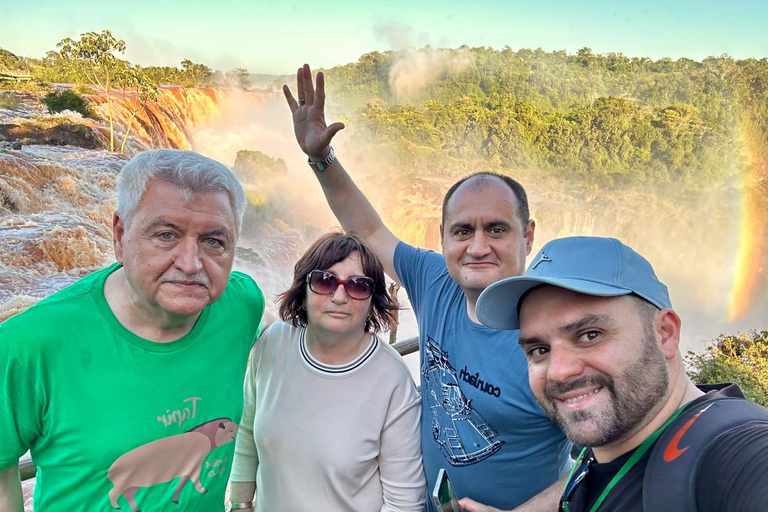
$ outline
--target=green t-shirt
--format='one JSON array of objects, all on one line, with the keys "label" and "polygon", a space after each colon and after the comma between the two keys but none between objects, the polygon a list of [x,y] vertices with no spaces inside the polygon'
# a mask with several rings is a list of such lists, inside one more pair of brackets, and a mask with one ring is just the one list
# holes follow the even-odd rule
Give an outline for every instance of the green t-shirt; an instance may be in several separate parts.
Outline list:
[{"label": "green t-shirt", "polygon": [[259,331],[265,299],[252,278],[234,271],[222,297],[204,309],[192,330],[181,339],[168,343],[155,343],[134,335],[117,321],[103,295],[104,281],[119,265],[115,265],[91,274],[0,325],[0,470],[11,466],[29,449],[38,468],[35,496],[35,511],[112,511],[116,508],[156,512],[221,511],[233,454],[235,430],[243,409],[242,388],[249,352]]}]

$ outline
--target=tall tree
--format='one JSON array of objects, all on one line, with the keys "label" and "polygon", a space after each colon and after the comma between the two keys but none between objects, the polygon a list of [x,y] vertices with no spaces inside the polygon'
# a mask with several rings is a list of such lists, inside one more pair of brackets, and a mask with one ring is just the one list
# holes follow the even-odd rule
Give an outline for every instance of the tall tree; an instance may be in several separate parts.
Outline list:
[{"label": "tall tree", "polygon": [[90,32],[82,34],[78,40],[67,38],[60,41],[57,45],[61,49],[59,55],[64,59],[71,61],[83,77],[105,94],[107,105],[108,118],[110,129],[110,150],[115,151],[114,130],[114,122],[112,108],[112,100],[110,94],[114,86],[114,81],[121,69],[125,68],[126,63],[117,57],[116,53],[124,54],[126,47],[124,40],[115,38],[109,30],[104,30],[100,33]]},{"label": "tall tree", "polygon": [[137,114],[140,109],[145,108],[149,101],[156,102],[158,93],[157,84],[150,79],[149,75],[137,67],[127,67],[122,69],[115,79],[121,86],[124,103],[131,112],[130,118],[127,124],[119,152],[123,155],[127,140]]},{"label": "tall tree", "polygon": [[250,85],[250,78],[249,73],[247,69],[241,68],[236,68],[226,73],[226,80],[229,85],[238,87],[244,90]]},{"label": "tall tree", "polygon": [[181,63],[182,70],[189,85],[205,85],[209,83],[210,78],[213,74],[213,70],[204,64],[196,63],[188,59],[184,59]]}]

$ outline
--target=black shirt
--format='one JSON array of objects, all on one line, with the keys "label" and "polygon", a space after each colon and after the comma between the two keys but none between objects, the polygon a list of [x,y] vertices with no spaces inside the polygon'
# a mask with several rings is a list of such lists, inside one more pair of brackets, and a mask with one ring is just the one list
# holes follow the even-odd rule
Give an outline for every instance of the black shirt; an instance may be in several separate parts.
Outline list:
[{"label": "black shirt", "polygon": [[[698,476],[696,493],[698,512],[768,512],[768,423],[749,423],[730,430],[719,436],[703,460]],[[651,452],[651,448],[609,493],[599,509],[600,512],[643,512],[642,494],[645,471]],[[588,512],[608,484],[632,455],[633,450],[608,463],[592,463],[585,479],[577,488],[570,503],[570,512]],[[692,401],[689,407],[709,401],[721,396],[743,396],[737,385],[728,385]],[[585,457],[592,456],[591,450],[587,450]]]}]

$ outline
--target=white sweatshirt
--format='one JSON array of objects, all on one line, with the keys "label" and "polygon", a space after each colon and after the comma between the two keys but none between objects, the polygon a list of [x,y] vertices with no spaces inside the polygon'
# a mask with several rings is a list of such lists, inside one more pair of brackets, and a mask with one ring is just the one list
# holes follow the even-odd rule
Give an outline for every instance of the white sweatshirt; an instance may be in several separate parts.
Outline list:
[{"label": "white sweatshirt", "polygon": [[426,486],[423,472],[419,436],[420,398],[407,368],[398,353],[375,336],[362,354],[349,363],[337,366],[326,365],[312,357],[306,346],[306,329],[277,321],[259,339],[253,349],[246,378],[244,412],[237,436],[231,478],[233,482],[256,482],[256,510],[263,512],[314,512],[320,510],[338,512],[422,512]]}]

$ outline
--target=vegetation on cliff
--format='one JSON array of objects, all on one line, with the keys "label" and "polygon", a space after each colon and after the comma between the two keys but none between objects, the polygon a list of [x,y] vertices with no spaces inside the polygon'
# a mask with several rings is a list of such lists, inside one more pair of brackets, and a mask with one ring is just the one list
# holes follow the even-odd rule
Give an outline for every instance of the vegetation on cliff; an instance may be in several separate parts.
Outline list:
[{"label": "vegetation on cliff", "polygon": [[0,48],[0,71],[20,72],[24,72],[28,71],[28,67],[24,59],[23,59],[4,49]]},{"label": "vegetation on cliff", "polygon": [[[726,184],[743,170],[743,139],[768,141],[768,59],[736,60],[726,55],[702,60],[630,58],[620,53],[595,54],[587,47],[572,55],[561,51],[465,48],[453,49],[425,49],[366,53],[356,62],[326,70],[332,109],[345,115],[356,134],[388,148],[393,157],[412,173],[460,174],[468,168],[486,168],[519,174],[529,172],[597,187],[622,187],[638,185],[705,187]],[[159,84],[198,85],[227,84],[247,88],[249,75],[243,68],[223,73],[185,58],[179,67],[144,67],[123,61],[116,55],[126,47],[122,41],[113,38],[115,44],[87,55],[92,61],[97,55],[108,59],[116,86],[137,88],[138,101],[152,101],[149,90]],[[110,32],[83,34],[78,41],[65,39],[42,59],[21,59],[5,51],[0,52],[0,68],[26,68],[37,81],[83,83],[83,55],[70,52],[73,43],[84,45]],[[766,153],[765,143],[757,145],[759,152]],[[290,84],[292,76],[281,77]]]},{"label": "vegetation on cliff", "polygon": [[690,351],[686,357],[686,361],[689,367],[689,374],[694,382],[701,383],[735,382],[739,385],[747,398],[768,407],[768,330],[764,330],[734,335],[720,335],[705,352],[697,354]]},{"label": "vegetation on cliff", "polygon": [[[116,38],[108,29],[100,32],[89,32],[81,34],[77,39],[65,38],[57,44],[58,50],[50,50],[41,58],[20,57],[0,47],[0,72],[28,73],[37,84],[61,83],[76,84],[92,84],[101,89],[92,68],[87,73],[83,66],[83,59],[91,60],[91,64],[103,65],[108,59],[109,70],[117,73],[126,69],[131,69],[152,83],[186,86],[226,86],[246,88],[250,83],[251,76],[245,68],[238,68],[227,71],[214,70],[206,65],[183,59],[179,67],[171,66],[143,66],[131,63],[119,57],[127,49],[124,40]],[[120,80],[117,74],[113,75],[119,85]],[[18,87],[13,82],[9,87]]]},{"label": "vegetation on cliff", "polygon": [[741,171],[741,143],[745,137],[768,141],[768,59],[735,60],[726,55],[708,58],[703,61],[635,58],[613,53],[598,55],[585,48],[576,53],[463,47],[457,50],[424,49],[407,52],[374,52],[362,56],[358,62],[326,70],[329,96],[339,109],[360,109],[351,126],[374,141],[405,149],[414,156],[438,152],[450,158],[479,160],[491,168],[529,170],[602,187],[647,184],[702,186],[721,184]]}]

